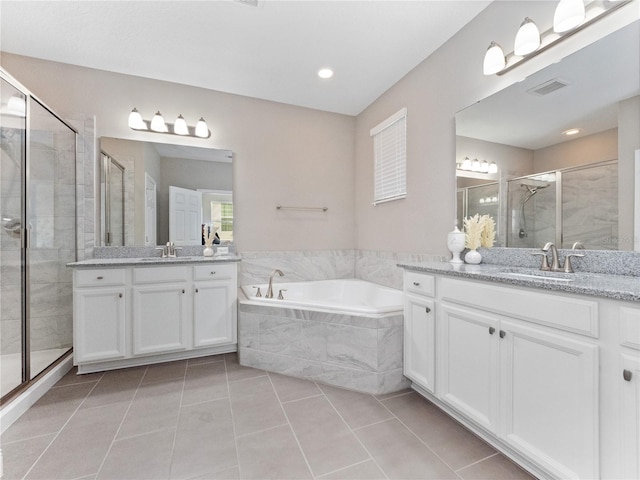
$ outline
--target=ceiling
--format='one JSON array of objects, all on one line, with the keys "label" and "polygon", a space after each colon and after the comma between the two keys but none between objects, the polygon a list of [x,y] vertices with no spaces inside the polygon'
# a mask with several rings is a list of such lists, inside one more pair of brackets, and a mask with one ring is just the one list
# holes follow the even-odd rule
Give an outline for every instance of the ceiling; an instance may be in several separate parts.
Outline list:
[{"label": "ceiling", "polygon": [[[2,0],[0,4],[1,48],[6,52],[92,68],[162,80],[355,116],[451,37],[491,2],[482,0],[458,1],[351,1],[261,0],[254,6],[231,0],[175,1],[26,1]],[[316,73],[323,66],[335,70],[334,78],[321,80]]]}]

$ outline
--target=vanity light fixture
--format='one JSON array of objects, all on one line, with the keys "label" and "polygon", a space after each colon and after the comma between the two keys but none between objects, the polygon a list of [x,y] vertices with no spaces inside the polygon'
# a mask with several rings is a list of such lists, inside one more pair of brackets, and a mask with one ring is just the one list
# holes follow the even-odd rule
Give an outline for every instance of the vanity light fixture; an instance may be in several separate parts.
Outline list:
[{"label": "vanity light fixture", "polygon": [[620,8],[632,2],[634,0],[591,0],[585,4],[585,0],[560,0],[555,9],[552,27],[540,33],[535,22],[528,17],[523,21],[516,35],[513,52],[505,55],[498,43],[492,41],[485,54],[483,65],[483,71],[485,75],[502,75],[526,61],[534,57]]},{"label": "vanity light fixture", "polygon": [[209,138],[211,134],[203,117],[200,118],[195,127],[190,127],[180,113],[177,118],[174,124],[166,123],[160,112],[156,112],[151,121],[144,120],[136,108],[134,108],[129,115],[128,122],[129,127],[134,130],[145,131],[149,131],[159,133],[205,138]]},{"label": "vanity light fixture", "polygon": [[540,33],[536,24],[527,16],[522,23],[516,35],[514,46],[514,54],[520,56],[525,56],[537,50],[540,46]]},{"label": "vanity light fixture", "polygon": [[470,160],[469,157],[465,157],[461,163],[457,163],[456,168],[462,171],[469,171],[477,173],[488,174],[494,174],[498,173],[497,164],[493,161],[489,163],[488,161],[484,160],[481,163],[478,159]]}]

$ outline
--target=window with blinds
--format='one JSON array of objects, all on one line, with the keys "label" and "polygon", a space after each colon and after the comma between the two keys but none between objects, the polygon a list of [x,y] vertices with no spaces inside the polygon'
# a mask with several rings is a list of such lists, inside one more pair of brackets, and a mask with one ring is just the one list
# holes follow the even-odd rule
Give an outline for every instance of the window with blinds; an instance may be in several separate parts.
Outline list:
[{"label": "window with blinds", "polygon": [[405,107],[374,128],[370,132],[374,142],[374,205],[406,197],[406,123],[407,109]]}]

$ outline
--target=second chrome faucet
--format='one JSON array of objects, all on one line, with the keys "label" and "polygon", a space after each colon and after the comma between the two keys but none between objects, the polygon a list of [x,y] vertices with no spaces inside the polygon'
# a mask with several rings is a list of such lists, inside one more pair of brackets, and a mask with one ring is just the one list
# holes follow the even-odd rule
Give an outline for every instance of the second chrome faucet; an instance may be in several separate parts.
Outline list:
[{"label": "second chrome faucet", "polygon": [[[563,267],[560,261],[555,243],[549,242],[542,247],[542,253],[534,253],[534,255],[542,255],[542,264],[540,269],[543,271],[574,273],[571,263],[571,257],[584,257],[584,254],[572,253],[565,254],[565,263]],[[552,258],[550,266],[548,262],[547,252],[551,251]]]},{"label": "second chrome faucet", "polygon": [[272,288],[273,277],[277,274],[280,276],[284,276],[283,272],[279,269],[275,269],[271,274],[269,279],[268,288],[266,293],[265,298],[273,298],[273,286]]}]

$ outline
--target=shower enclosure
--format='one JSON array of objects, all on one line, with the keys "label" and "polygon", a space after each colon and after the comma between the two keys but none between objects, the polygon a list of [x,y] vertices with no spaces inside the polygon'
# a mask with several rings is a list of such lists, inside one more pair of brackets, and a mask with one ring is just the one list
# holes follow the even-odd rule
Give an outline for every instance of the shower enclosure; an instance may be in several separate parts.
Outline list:
[{"label": "shower enclosure", "polygon": [[587,249],[606,250],[618,250],[618,167],[617,160],[604,162],[516,178],[507,182],[508,213],[507,246],[514,247],[539,247],[550,241],[563,248],[570,248],[578,241]]},{"label": "shower enclosure", "polygon": [[478,214],[481,215],[490,215],[496,223],[496,246],[500,245],[500,236],[501,224],[500,219],[499,184],[496,182],[460,188],[457,189],[457,226],[462,229],[464,218]]},{"label": "shower enclosure", "polygon": [[0,286],[0,403],[4,403],[25,388],[35,379],[72,350],[72,277],[65,264],[76,260],[76,132],[7,74],[0,70]]}]

